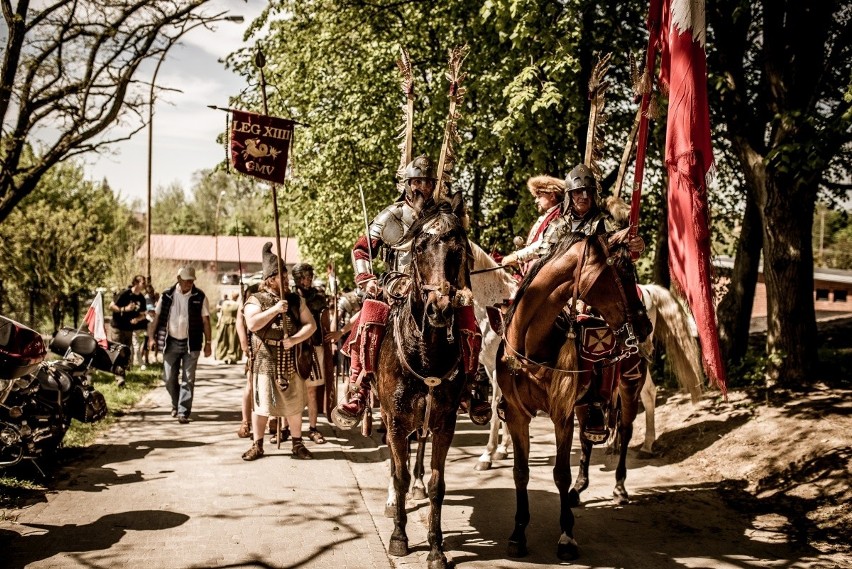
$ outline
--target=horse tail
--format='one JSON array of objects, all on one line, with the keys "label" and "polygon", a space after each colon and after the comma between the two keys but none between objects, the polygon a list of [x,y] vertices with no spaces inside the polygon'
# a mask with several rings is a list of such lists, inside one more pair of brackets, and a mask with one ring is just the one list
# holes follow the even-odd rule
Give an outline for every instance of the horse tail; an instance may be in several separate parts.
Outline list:
[{"label": "horse tail", "polygon": [[658,313],[654,329],[654,334],[663,344],[674,373],[681,388],[690,393],[694,404],[701,396],[703,375],[701,369],[699,348],[695,336],[691,333],[690,316],[669,290],[658,285],[642,285],[652,298],[652,302],[658,306]]},{"label": "horse tail", "polygon": [[568,428],[573,420],[573,412],[578,390],[578,379],[576,371],[579,367],[578,362],[577,342],[573,339],[568,339],[563,344],[557,357],[555,369],[552,373],[549,389],[550,411],[551,420],[555,423],[562,421],[564,427]]}]

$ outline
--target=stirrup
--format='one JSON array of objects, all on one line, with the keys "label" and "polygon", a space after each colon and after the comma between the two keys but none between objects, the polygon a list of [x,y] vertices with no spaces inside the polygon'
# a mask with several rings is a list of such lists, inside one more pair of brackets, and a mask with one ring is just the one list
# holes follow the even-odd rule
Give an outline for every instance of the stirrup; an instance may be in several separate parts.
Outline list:
[{"label": "stirrup", "polygon": [[[356,427],[364,416],[368,408],[369,402],[369,391],[363,390],[363,400],[356,395],[347,401],[339,403],[331,412],[331,418],[334,424],[340,428],[345,429],[351,429]],[[354,413],[345,408],[353,403],[358,403],[360,410]],[[361,393],[361,391],[357,391],[356,394]]]},{"label": "stirrup", "polygon": [[469,417],[472,423],[479,426],[487,425],[491,421],[492,415],[492,409],[490,404],[486,401],[472,398],[469,403]]}]

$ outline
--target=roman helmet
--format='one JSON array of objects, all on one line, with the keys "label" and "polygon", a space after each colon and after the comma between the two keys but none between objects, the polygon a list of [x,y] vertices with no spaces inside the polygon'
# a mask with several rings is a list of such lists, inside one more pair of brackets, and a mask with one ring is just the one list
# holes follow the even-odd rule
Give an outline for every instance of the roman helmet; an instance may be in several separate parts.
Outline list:
[{"label": "roman helmet", "polygon": [[411,181],[415,179],[423,179],[430,180],[437,184],[437,178],[435,174],[435,166],[431,159],[425,155],[421,155],[416,158],[405,167],[403,178],[405,189],[405,200],[411,205],[417,201],[417,194],[420,192],[415,192],[411,186]]},{"label": "roman helmet", "polygon": [[564,201],[566,210],[571,207],[571,192],[575,190],[588,190],[593,206],[597,206],[597,195],[598,191],[597,182],[590,168],[583,164],[579,164],[572,169],[566,177],[565,182],[565,194]]},{"label": "roman helmet", "polygon": [[312,276],[314,275],[314,270],[311,264],[305,263],[297,263],[292,269],[291,273],[294,281],[298,284],[302,277],[308,274]]}]

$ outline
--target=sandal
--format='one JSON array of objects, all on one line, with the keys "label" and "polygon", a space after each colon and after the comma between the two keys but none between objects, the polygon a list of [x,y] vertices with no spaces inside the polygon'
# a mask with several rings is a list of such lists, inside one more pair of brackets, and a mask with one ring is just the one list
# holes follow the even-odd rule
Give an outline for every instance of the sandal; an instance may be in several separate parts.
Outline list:
[{"label": "sandal", "polygon": [[248,438],[251,434],[251,430],[250,425],[248,421],[243,421],[237,433],[239,438]]},{"label": "sandal", "polygon": [[[284,428],[281,432],[281,443],[285,442],[289,439],[291,434],[289,428]],[[270,444],[278,444],[277,432],[270,437]]]},{"label": "sandal", "polygon": [[324,444],[327,442],[323,435],[314,427],[310,427],[308,433],[308,438],[316,444]]},{"label": "sandal", "polygon": [[296,459],[303,460],[313,459],[313,455],[304,445],[301,438],[293,438],[292,454],[292,458]]},{"label": "sandal", "polygon": [[246,461],[253,461],[260,458],[264,456],[264,451],[259,441],[255,441],[252,445],[249,450],[242,454],[242,459]]}]

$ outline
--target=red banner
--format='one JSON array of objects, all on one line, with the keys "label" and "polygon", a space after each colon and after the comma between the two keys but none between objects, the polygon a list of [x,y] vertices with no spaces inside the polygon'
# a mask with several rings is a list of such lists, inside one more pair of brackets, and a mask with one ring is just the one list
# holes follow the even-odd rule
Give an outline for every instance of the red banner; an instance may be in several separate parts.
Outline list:
[{"label": "red banner", "polygon": [[659,36],[661,59],[660,81],[669,91],[665,159],[669,175],[668,214],[670,269],[675,284],[685,296],[697,324],[705,369],[710,380],[726,393],[725,372],[719,345],[711,280],[711,258],[708,202],[706,180],[714,161],[710,137],[705,43],[705,29],[703,0],[698,7],[693,0],[663,0]]},{"label": "red banner", "polygon": [[232,110],[232,117],[230,135],[231,162],[234,169],[241,173],[275,183],[283,183],[285,179],[290,144],[293,137],[294,121],[242,111]]}]

